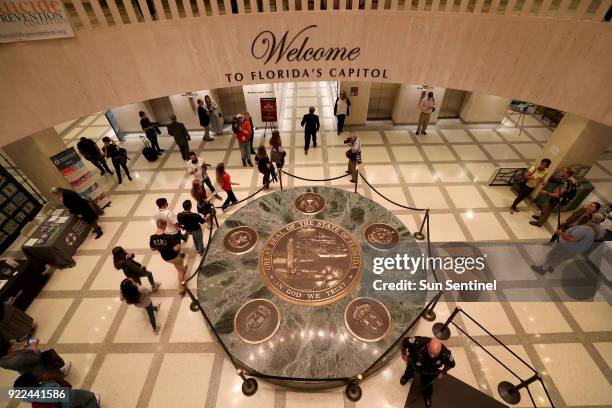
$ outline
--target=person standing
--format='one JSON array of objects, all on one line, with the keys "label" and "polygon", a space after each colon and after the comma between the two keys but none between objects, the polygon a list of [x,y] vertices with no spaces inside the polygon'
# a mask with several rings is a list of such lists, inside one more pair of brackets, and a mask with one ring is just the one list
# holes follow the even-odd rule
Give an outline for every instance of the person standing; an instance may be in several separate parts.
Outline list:
[{"label": "person standing", "polygon": [[523,175],[523,180],[518,187],[519,190],[516,198],[510,208],[511,212],[519,212],[517,205],[523,200],[530,195],[533,190],[541,183],[544,181],[547,173],[547,168],[551,165],[551,160],[547,159],[543,159],[538,167],[534,166],[530,167]]},{"label": "person standing", "polygon": [[248,121],[242,115],[238,115],[237,118],[239,122],[236,131],[236,137],[239,145],[243,167],[249,166],[253,167],[253,164],[251,160],[250,144],[251,136],[251,127]]},{"label": "person standing", "polygon": [[151,291],[154,292],[161,286],[161,282],[155,282],[152,272],[148,271],[146,267],[134,260],[135,256],[133,253],[127,253],[121,246],[117,246],[112,249],[113,263],[114,267],[118,270],[122,270],[125,276],[142,285],[141,279],[143,276],[147,278],[151,286]]},{"label": "person standing", "polygon": [[275,163],[279,171],[283,168],[285,160],[286,152],[282,146],[282,141],[279,130],[276,129],[272,131],[272,135],[270,141],[271,149],[270,156],[270,160]]},{"label": "person standing", "polygon": [[545,223],[553,211],[558,207],[567,204],[575,195],[577,187],[576,183],[573,178],[573,170],[569,168],[566,167],[562,168],[560,176],[552,177],[549,181],[557,184],[557,187],[551,192],[544,190],[540,192],[540,195],[544,195],[549,197],[547,202],[542,207],[540,216],[532,215],[533,220],[529,222],[532,225],[540,227]]},{"label": "person standing", "polygon": [[542,274],[549,272],[553,272],[556,267],[565,260],[569,259],[587,251],[591,246],[595,240],[600,238],[605,232],[599,224],[605,220],[605,215],[599,213],[593,213],[586,224],[572,227],[565,231],[558,229],[555,234],[560,238],[553,245],[547,255],[543,265],[531,265],[531,269],[536,272]]},{"label": "person standing", "polygon": [[36,338],[30,343],[29,341],[23,348],[19,349],[8,340],[0,336],[0,367],[9,370],[17,371],[21,374],[28,373],[32,373],[36,375],[46,375],[57,378],[63,379],[69,374],[71,367],[71,362],[65,362],[63,366],[58,368],[54,367],[55,361],[51,362],[45,357],[46,353],[50,351],[44,352],[39,349],[39,342]]},{"label": "person standing", "polygon": [[[31,403],[33,407],[39,407],[43,406],[47,407],[66,408],[99,408],[100,400],[100,396],[88,390],[72,388],[70,384],[64,380],[47,376],[40,376],[30,373],[24,373],[16,379],[13,385],[16,388],[39,388],[53,394],[54,391],[60,392],[59,388],[67,388],[67,401],[51,405],[40,403],[41,399],[33,398],[27,398],[26,401]],[[38,392],[34,389],[33,396]]]},{"label": "person standing", "polygon": [[207,94],[204,98],[205,104],[209,112],[210,120],[210,126],[212,131],[217,135],[221,135],[223,131],[223,117],[222,113],[218,109],[218,107],[214,100],[212,100],[210,96]]},{"label": "person standing", "polygon": [[207,167],[210,167],[211,165],[203,161],[203,159],[197,157],[195,152],[191,151],[189,154],[189,160],[187,166],[187,170],[188,174],[193,175],[195,180],[197,180],[201,183],[205,184],[210,190],[214,194],[218,196],[217,192],[207,173]]},{"label": "person standing", "polygon": [[172,235],[166,233],[167,222],[162,219],[157,219],[156,224],[157,229],[155,234],[151,235],[149,244],[151,249],[159,252],[163,260],[173,265],[178,273],[179,295],[184,296],[186,293],[186,289],[184,285],[185,275],[188,268],[187,265],[183,264],[183,256],[180,252],[181,246],[180,240],[176,234]]},{"label": "person standing", "polygon": [[204,127],[204,141],[212,141],[215,139],[210,136],[210,113],[207,108],[202,99],[198,99],[197,102],[198,106],[197,110],[200,126]]},{"label": "person standing", "polygon": [[171,119],[172,122],[167,126],[167,130],[170,135],[174,138],[175,142],[179,148],[181,155],[183,160],[187,161],[189,159],[188,155],[189,151],[189,144],[188,142],[191,138],[184,124],[180,122],[177,122],[177,118],[176,115],[172,114]]},{"label": "person standing", "polygon": [[222,209],[225,211],[229,204],[239,202],[232,190],[232,185],[239,185],[239,183],[235,183],[231,182],[230,175],[225,171],[225,167],[223,163],[218,163],[216,170],[216,178],[217,184],[221,185],[222,189],[227,193],[227,197],[225,201],[222,206]]},{"label": "person standing", "polygon": [[77,193],[68,189],[57,187],[51,187],[51,193],[55,194],[59,203],[64,205],[68,209],[71,214],[80,215],[82,219],[92,227],[92,233],[95,233],[95,239],[99,239],[103,234],[101,227],[97,224],[98,215],[87,200],[83,198]]},{"label": "person standing", "polygon": [[[601,204],[597,202],[590,202],[587,206],[579,208],[571,213],[565,220],[561,221],[559,228],[563,231],[565,231],[574,226],[581,225],[585,225],[589,220],[594,213],[598,212],[601,208]],[[557,241],[557,236],[556,231],[552,236],[549,242],[550,243]]]},{"label": "person standing", "polygon": [[152,148],[160,155],[166,149],[161,149],[158,142],[158,136],[161,132],[159,129],[158,124],[152,123],[144,111],[140,111],[139,114],[141,127],[145,131],[145,135],[151,144]]},{"label": "person standing", "polygon": [[155,304],[154,306],[150,297],[151,289],[146,288],[129,278],[125,278],[120,285],[120,294],[121,300],[125,301],[128,305],[132,305],[145,309],[149,318],[150,323],[156,336],[159,332],[160,328],[157,323],[155,313],[159,311],[161,303]]},{"label": "person standing", "polygon": [[105,136],[102,140],[104,144],[102,149],[107,157],[111,159],[112,164],[115,169],[118,180],[118,184],[122,184],[122,177],[121,168],[123,168],[128,178],[128,180],[132,181],[127,164],[127,152],[124,148],[119,148],[109,137]]},{"label": "person standing", "polygon": [[273,181],[277,181],[276,172],[274,166],[269,159],[264,145],[258,147],[258,151],[255,157],[258,167],[258,171],[263,175],[263,179],[264,191],[269,191],[269,186],[271,177]]},{"label": "person standing", "polygon": [[334,107],[334,114],[337,118],[337,134],[340,135],[343,131],[345,119],[350,114],[350,110],[351,102],[347,97],[345,91],[341,91],[339,98],[336,99]]},{"label": "person standing", "polygon": [[356,132],[351,132],[351,136],[344,142],[351,147],[346,151],[346,155],[349,161],[347,173],[351,175],[351,183],[357,183],[358,172],[357,171],[357,164],[361,163],[361,159],[360,140],[355,133]]},{"label": "person standing", "polygon": [[402,359],[406,362],[406,368],[404,373],[400,380],[400,385],[404,385],[414,377],[416,371],[420,376],[421,388],[426,408],[430,407],[433,390],[433,381],[442,379],[449,370],[455,367],[455,363],[451,351],[442,344],[438,339],[426,337],[417,336],[403,339],[400,350]]},{"label": "person standing", "polygon": [[108,166],[105,160],[102,152],[95,142],[91,139],[83,137],[82,136],[77,144],[77,149],[82,156],[89,161],[96,167],[100,170],[100,175],[104,175],[108,173],[112,175],[113,173]]},{"label": "person standing", "polygon": [[422,98],[420,102],[420,113],[417,126],[416,135],[422,134],[427,136],[426,130],[430,120],[431,115],[435,110],[435,101],[433,91],[429,91],[427,95]]},{"label": "person standing", "polygon": [[205,247],[204,245],[202,229],[200,225],[205,223],[205,219],[200,214],[191,212],[192,204],[190,200],[185,200],[182,204],[184,211],[177,215],[178,221],[181,226],[187,233],[193,237],[195,249],[201,257],[204,253]]},{"label": "person standing", "polygon": [[167,224],[165,232],[170,235],[174,235],[180,240],[187,241],[187,235],[182,235],[180,231],[180,225],[178,222],[177,216],[168,208],[168,203],[167,199],[162,197],[157,199],[156,202],[158,209],[155,214],[155,220],[164,220]]},{"label": "person standing", "polygon": [[254,126],[252,118],[249,112],[245,112],[244,117],[244,121],[248,122],[249,127],[249,131],[250,141],[249,139],[250,154],[256,154],[256,153],[253,147],[255,132],[255,126]]},{"label": "person standing", "polygon": [[315,110],[314,106],[309,108],[309,113],[304,115],[300,125],[305,128],[304,141],[304,153],[307,154],[310,145],[311,137],[313,142],[313,148],[316,148],[317,142],[316,135],[320,128],[320,124],[318,115],[314,114]]}]

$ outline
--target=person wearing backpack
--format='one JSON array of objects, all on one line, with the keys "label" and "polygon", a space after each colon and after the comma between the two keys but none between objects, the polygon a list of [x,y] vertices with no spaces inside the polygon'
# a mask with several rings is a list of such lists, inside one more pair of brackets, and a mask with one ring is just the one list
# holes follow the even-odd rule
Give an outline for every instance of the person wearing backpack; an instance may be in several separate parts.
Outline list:
[{"label": "person wearing backpack", "polygon": [[161,282],[155,282],[152,272],[148,271],[146,267],[134,260],[135,256],[133,253],[127,253],[121,246],[117,246],[112,249],[113,263],[114,267],[118,270],[122,270],[126,277],[131,279],[142,285],[141,278],[146,277],[151,285],[151,291],[154,292],[161,286]]},{"label": "person wearing backpack", "polygon": [[577,184],[573,178],[573,169],[565,167],[561,170],[560,178],[559,176],[551,178],[550,182],[558,184],[556,188],[552,191],[543,191],[539,194],[549,196],[548,201],[542,206],[540,216],[532,215],[533,220],[529,222],[532,225],[539,227],[546,223],[547,220],[554,210],[567,204],[575,197],[577,190]]}]

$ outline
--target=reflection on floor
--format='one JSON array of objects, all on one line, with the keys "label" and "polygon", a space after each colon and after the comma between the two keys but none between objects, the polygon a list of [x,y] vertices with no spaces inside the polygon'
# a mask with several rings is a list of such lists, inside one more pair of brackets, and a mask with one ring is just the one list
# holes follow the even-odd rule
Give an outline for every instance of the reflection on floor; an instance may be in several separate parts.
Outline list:
[{"label": "reflection on floor", "polygon": [[[70,383],[101,392],[104,408],[183,407],[402,407],[409,389],[399,384],[404,362],[399,358],[363,384],[364,398],[356,404],[346,401],[341,390],[317,393],[300,393],[278,389],[261,382],[258,393],[249,399],[241,395],[239,377],[206,330],[200,316],[189,311],[189,302],[176,296],[174,271],[156,255],[152,254],[144,237],[155,229],[151,220],[157,197],[165,196],[176,210],[188,196],[189,181],[174,143],[164,132],[159,143],[169,151],[156,162],[147,162],[140,153],[142,143],[134,136],[121,143],[130,152],[133,181],[117,186],[115,177],[99,177],[113,202],[100,223],[106,232],[100,240],[89,240],[79,249],[76,268],[55,272],[45,290],[28,310],[40,324],[38,336],[45,345],[53,347],[74,363]],[[454,120],[443,120],[429,130],[427,136],[416,137],[412,126],[397,127],[377,122],[357,130],[363,144],[363,173],[392,200],[432,208],[431,235],[433,241],[541,242],[550,236],[551,227],[538,229],[527,224],[530,211],[525,203],[517,215],[506,212],[513,196],[506,187],[487,187],[487,181],[497,166],[525,166],[535,157],[551,133],[536,119],[531,118],[520,136],[512,123],[498,130],[489,125],[466,125]],[[505,278],[507,285],[491,303],[442,302],[437,307],[438,320],[444,320],[457,304],[503,339],[520,356],[540,370],[557,406],[612,406],[612,308],[607,302],[577,303],[563,289],[558,276],[537,277],[522,264]],[[284,145],[289,150],[286,171],[313,179],[341,175],[347,167],[342,140],[333,130],[331,91],[326,83],[291,84],[282,105],[280,123]],[[132,250],[164,284],[155,299],[161,303],[161,335],[153,336],[143,311],[118,302],[118,285],[123,276],[113,268],[109,250],[117,244]],[[458,363],[452,375],[496,398],[498,381],[513,380],[509,373],[455,330],[447,343]],[[239,199],[261,187],[261,176],[253,169],[242,168],[237,144],[229,132],[212,142],[202,142],[202,132],[193,130],[191,147],[211,163],[227,162]],[[97,139],[113,133],[102,114],[96,114],[65,125],[61,132],[70,147],[83,135]],[[598,190],[588,199],[612,200],[612,151],[607,152],[588,175]],[[323,127],[317,147],[304,156],[302,133],[297,122],[311,104],[317,108]],[[530,372],[471,323],[460,317],[457,321],[513,370],[526,378]],[[390,205],[360,183],[357,191],[389,207],[413,232],[420,223],[420,216]],[[543,390],[535,385],[532,391],[539,406],[546,406]],[[8,386],[15,376],[3,369],[0,373],[0,386]],[[199,264],[199,258],[192,249],[187,251],[191,271]],[[416,333],[431,336],[431,323],[421,322]],[[353,189],[346,179],[325,184]],[[511,253],[497,249],[498,257],[515,262]],[[520,406],[527,406],[529,398],[525,392]],[[539,282],[530,290],[524,284],[529,281]],[[288,186],[308,183],[291,179]],[[524,302],[524,295],[540,302]],[[260,142],[262,131],[258,131],[256,145]],[[10,249],[18,251],[20,241]]]}]

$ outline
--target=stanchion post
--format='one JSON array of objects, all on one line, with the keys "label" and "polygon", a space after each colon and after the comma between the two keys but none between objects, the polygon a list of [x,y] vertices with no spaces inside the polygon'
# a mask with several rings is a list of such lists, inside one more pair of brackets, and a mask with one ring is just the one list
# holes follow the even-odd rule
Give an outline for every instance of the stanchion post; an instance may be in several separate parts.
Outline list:
[{"label": "stanchion post", "polygon": [[434,324],[432,329],[433,333],[438,339],[443,340],[447,340],[450,336],[450,331],[449,326],[451,322],[455,317],[462,309],[458,306],[457,306],[445,323],[438,323]]},{"label": "stanchion post", "polygon": [[241,386],[242,392],[245,396],[251,396],[253,395],[257,392],[258,388],[258,384],[256,379],[254,378],[247,378],[244,374],[243,370],[239,368],[236,371],[243,381],[242,388]]},{"label": "stanchion post", "polygon": [[219,226],[218,220],[216,214],[216,210],[213,205],[212,211],[210,212],[212,212],[212,216],[215,222],[217,228],[218,230]]},{"label": "stanchion post", "polygon": [[[355,183],[354,193],[357,193],[357,190],[358,182],[360,174],[359,170],[356,170],[357,175],[355,177],[355,181],[354,185]],[[351,177],[353,176],[352,174]]]},{"label": "stanchion post", "polygon": [[420,227],[418,232],[415,232],[413,235],[414,238],[418,240],[422,240],[426,237],[425,236],[422,231],[423,231],[425,225],[429,217],[429,209],[425,209],[425,215],[423,219]]},{"label": "stanchion post", "polygon": [[436,314],[434,310],[440,298],[441,298],[442,292],[440,291],[434,298],[432,304],[423,312],[422,317],[427,321],[435,321],[436,317]]},{"label": "stanchion post", "polygon": [[279,170],[278,174],[280,186],[281,191],[283,191],[282,174],[282,170]]},{"label": "stanchion post", "polygon": [[498,384],[498,392],[502,399],[509,404],[513,405],[517,404],[521,401],[520,389],[527,387],[533,382],[541,380],[541,376],[537,373],[533,375],[533,376],[526,380],[522,380],[517,386],[507,381],[503,381]]},{"label": "stanchion post", "polygon": [[363,378],[363,374],[359,374],[353,379],[348,383],[345,389],[345,394],[347,398],[352,402],[356,402],[360,400],[362,396],[362,390],[359,383]]}]

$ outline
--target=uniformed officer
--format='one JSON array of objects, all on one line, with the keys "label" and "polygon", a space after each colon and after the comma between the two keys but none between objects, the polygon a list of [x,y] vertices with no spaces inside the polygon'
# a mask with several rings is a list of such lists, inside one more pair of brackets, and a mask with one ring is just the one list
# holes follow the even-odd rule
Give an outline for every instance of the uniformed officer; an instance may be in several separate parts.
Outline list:
[{"label": "uniformed officer", "polygon": [[408,363],[405,372],[400,381],[400,384],[405,385],[409,380],[413,378],[415,370],[420,374],[422,392],[426,407],[431,407],[431,398],[433,390],[433,383],[436,379],[440,379],[451,369],[456,365],[451,353],[438,339],[426,337],[417,336],[403,339],[401,349],[402,359]]}]

